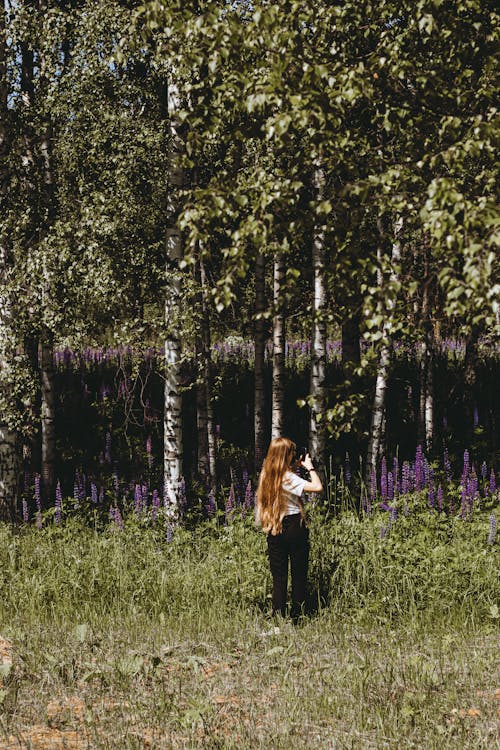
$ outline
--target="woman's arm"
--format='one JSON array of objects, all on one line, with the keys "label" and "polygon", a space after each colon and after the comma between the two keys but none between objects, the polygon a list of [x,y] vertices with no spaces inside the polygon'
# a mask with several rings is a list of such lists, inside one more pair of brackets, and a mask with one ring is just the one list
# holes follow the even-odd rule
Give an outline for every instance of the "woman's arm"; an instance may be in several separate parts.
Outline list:
[{"label": "woman's arm", "polygon": [[303,467],[309,472],[310,476],[310,481],[307,481],[304,485],[303,490],[308,493],[312,492],[313,493],[321,492],[323,488],[321,480],[314,468],[311,458],[309,454],[307,454],[304,460],[300,462]]}]

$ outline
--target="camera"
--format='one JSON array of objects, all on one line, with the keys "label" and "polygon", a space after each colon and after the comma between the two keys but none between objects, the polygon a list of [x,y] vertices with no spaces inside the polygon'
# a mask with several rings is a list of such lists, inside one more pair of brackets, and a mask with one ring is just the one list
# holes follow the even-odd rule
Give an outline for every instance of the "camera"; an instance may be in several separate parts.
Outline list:
[{"label": "camera", "polygon": [[297,448],[296,451],[295,459],[295,463],[297,463],[305,459],[305,458],[309,451],[308,450],[307,446],[302,446],[304,447]]}]

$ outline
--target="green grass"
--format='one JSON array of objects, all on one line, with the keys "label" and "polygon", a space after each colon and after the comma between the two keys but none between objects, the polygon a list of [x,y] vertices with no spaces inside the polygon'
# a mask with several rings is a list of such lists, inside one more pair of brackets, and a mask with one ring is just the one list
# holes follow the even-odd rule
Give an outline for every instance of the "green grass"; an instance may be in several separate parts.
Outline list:
[{"label": "green grass", "polygon": [[74,729],[82,740],[81,748],[317,748],[323,750],[338,748],[497,748],[500,701],[494,691],[500,688],[498,545],[487,545],[488,517],[479,513],[467,522],[416,512],[399,519],[382,540],[379,529],[388,519],[382,515],[361,522],[352,514],[329,520],[317,511],[312,519],[311,588],[317,612],[297,627],[283,621],[277,634],[269,614],[270,579],[263,535],[241,521],[221,530],[208,523],[191,532],[180,529],[168,545],[162,532],[129,524],[123,532],[111,529],[98,533],[73,520],[61,528],[11,530],[0,526],[0,633],[13,641],[14,664],[1,692],[0,748],[9,746],[4,738],[22,738],[16,747],[30,747],[26,728],[52,727],[54,742]]}]

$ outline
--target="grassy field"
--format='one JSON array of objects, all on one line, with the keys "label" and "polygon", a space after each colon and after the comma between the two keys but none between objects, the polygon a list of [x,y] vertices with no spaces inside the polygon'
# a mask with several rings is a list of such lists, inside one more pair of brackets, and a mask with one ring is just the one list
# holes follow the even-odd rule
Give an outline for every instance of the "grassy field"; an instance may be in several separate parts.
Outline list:
[{"label": "grassy field", "polygon": [[268,616],[270,587],[263,537],[246,522],[219,529],[209,524],[192,532],[180,529],[168,545],[163,532],[130,524],[122,531],[97,532],[71,521],[62,528],[16,531],[0,528],[0,634],[4,637],[1,698],[0,749],[10,748],[157,748],[361,748],[499,748],[500,701],[498,544],[487,545],[488,523],[480,516],[467,522],[426,517],[399,520],[383,540],[380,534],[381,517],[362,522],[350,516],[328,521],[317,515],[312,523],[311,587],[318,611],[295,628],[287,621],[275,622]]}]

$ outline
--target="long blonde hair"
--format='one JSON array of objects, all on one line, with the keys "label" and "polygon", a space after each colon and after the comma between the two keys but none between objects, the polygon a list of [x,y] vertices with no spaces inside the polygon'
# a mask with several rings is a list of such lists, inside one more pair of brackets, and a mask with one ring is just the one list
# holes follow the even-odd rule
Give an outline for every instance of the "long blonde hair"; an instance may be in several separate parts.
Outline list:
[{"label": "long blonde hair", "polygon": [[288,437],[278,437],[271,442],[260,474],[256,497],[257,519],[265,532],[274,535],[281,533],[282,529],[282,522],[286,509],[287,501],[282,490],[282,485],[285,474],[291,467],[296,451],[296,446]]}]

